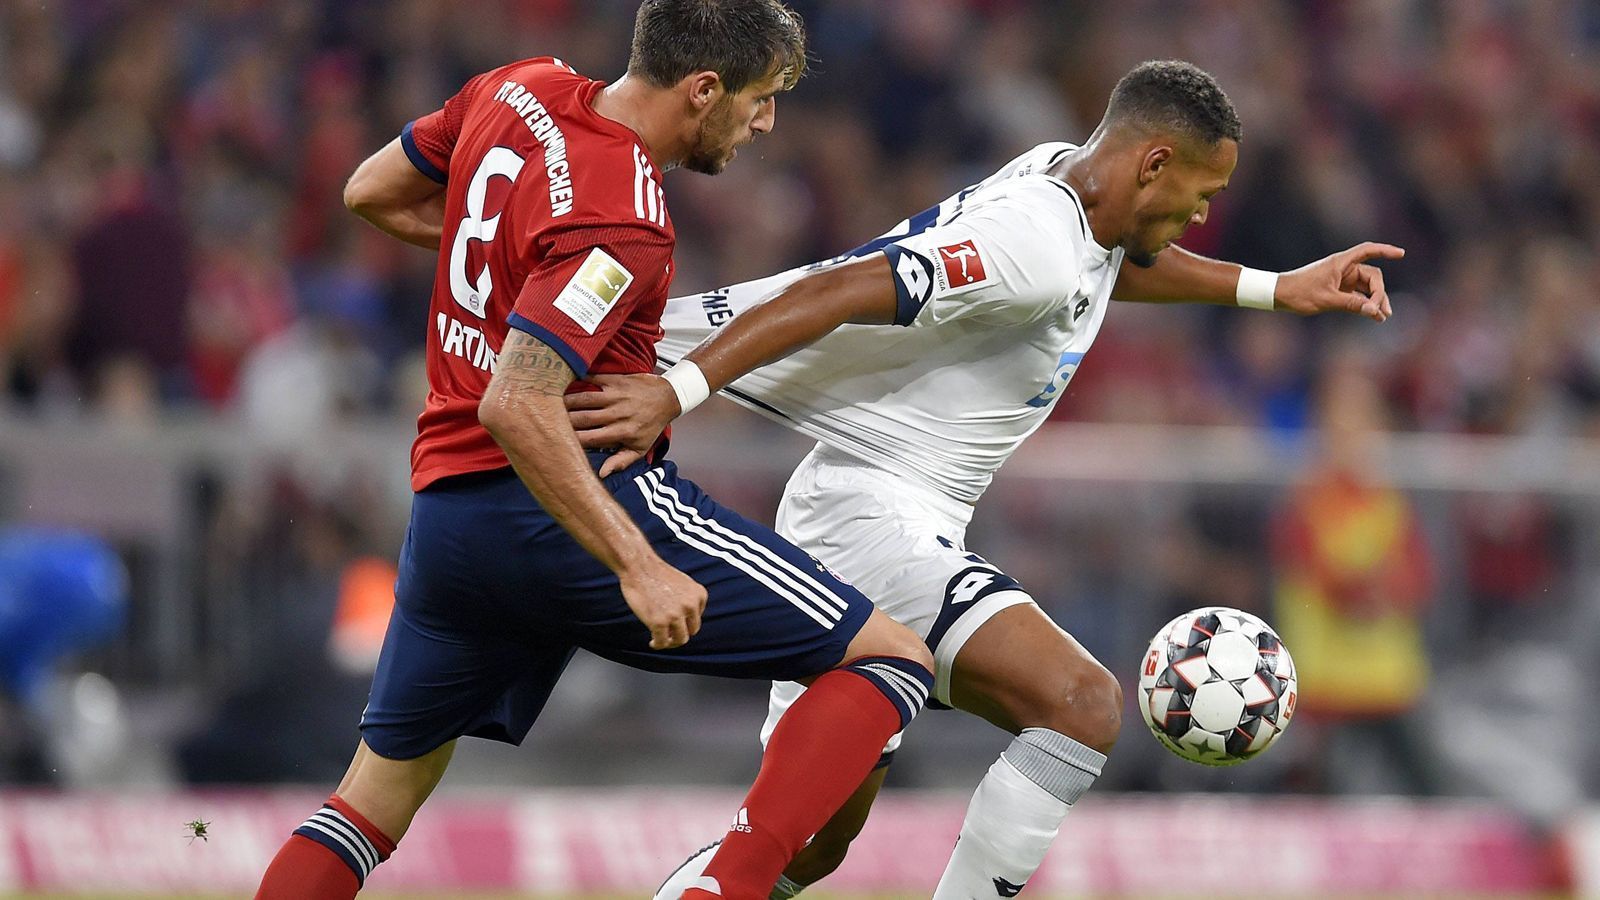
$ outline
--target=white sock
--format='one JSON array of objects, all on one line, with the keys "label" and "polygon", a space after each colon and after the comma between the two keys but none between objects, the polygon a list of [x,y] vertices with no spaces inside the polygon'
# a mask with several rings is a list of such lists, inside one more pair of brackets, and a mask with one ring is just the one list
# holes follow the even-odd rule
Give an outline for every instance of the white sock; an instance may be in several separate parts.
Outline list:
[{"label": "white sock", "polygon": [[973,900],[1015,897],[1039,867],[1072,804],[1081,798],[1101,772],[1105,756],[1072,739],[1048,729],[1025,729],[993,764],[973,795],[954,851],[932,900]]}]

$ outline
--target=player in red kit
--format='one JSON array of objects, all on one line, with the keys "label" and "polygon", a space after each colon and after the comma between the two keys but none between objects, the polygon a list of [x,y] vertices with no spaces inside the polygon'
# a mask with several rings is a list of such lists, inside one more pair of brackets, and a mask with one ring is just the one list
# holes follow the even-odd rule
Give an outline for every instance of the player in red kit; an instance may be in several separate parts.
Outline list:
[{"label": "player in red kit", "polygon": [[[332,797],[288,839],[264,876],[257,898],[308,900],[354,897],[375,866],[387,857],[443,774],[458,736],[475,736],[518,744],[536,719],[568,660],[579,647],[640,669],[807,681],[811,686],[770,740],[758,776],[712,864],[683,897],[765,898],[786,865],[870,772],[884,743],[920,710],[933,683],[927,646],[802,551],[712,500],[663,458],[664,448],[603,480],[595,474],[609,453],[581,449],[562,400],[588,374],[651,372],[671,273],[674,237],[660,173],[679,166],[716,174],[738,146],[773,127],[776,94],[792,86],[804,67],[804,38],[797,18],[777,0],[647,0],[639,10],[627,75],[612,85],[590,80],[550,57],[520,61],[480,75],[360,166],[346,190],[346,204],[387,232],[439,252],[427,337],[430,392],[412,455],[413,511],[396,583],[396,602],[350,769]],[[704,386],[684,383],[682,406],[704,399]]]}]

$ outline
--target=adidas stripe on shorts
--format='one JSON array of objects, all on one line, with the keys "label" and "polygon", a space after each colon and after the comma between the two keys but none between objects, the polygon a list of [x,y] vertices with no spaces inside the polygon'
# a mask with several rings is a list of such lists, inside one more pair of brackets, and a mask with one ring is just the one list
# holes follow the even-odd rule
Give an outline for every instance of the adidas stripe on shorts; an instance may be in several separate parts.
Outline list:
[{"label": "adidas stripe on shorts", "polygon": [[721,506],[667,462],[640,462],[604,482],[662,558],[708,589],[701,631],[679,649],[651,651],[648,630],[627,607],[614,574],[585,551],[538,504],[510,468],[449,478],[416,494],[396,588],[396,602],[361,727],[368,746],[389,759],[415,758],[460,735],[519,743],[538,716],[571,655],[580,648],[639,669],[790,681],[834,668],[873,610],[870,601],[771,530]]}]

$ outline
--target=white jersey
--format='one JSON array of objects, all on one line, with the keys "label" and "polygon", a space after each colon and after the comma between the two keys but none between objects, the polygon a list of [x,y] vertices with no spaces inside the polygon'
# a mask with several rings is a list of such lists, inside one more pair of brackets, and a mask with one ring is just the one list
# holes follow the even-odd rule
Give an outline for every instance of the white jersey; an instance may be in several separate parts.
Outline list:
[{"label": "white jersey", "polygon": [[1075,146],[1049,142],[1024,153],[989,178],[904,221],[880,238],[835,259],[714,292],[669,300],[662,321],[665,335],[656,348],[664,364],[675,362],[727,320],[813,270],[883,251],[894,272],[898,309],[896,325],[844,325],[803,350],[734,381],[723,393],[739,402],[865,462],[925,483],[956,500],[975,503],[1015,448],[1044,422],[1099,330],[1124,251],[1108,250],[1095,243],[1079,198],[1067,184],[1042,172]]}]

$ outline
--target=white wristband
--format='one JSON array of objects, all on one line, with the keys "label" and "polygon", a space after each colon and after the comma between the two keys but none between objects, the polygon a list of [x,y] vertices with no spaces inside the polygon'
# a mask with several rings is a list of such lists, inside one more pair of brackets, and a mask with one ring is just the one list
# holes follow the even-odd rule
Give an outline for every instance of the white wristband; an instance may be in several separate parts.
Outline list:
[{"label": "white wristband", "polygon": [[708,383],[699,367],[692,361],[682,360],[664,372],[663,376],[672,387],[680,404],[680,416],[687,413],[709,397],[710,391]]},{"label": "white wristband", "polygon": [[1236,289],[1237,306],[1267,310],[1275,309],[1274,295],[1278,277],[1277,273],[1244,267],[1241,268]]}]

